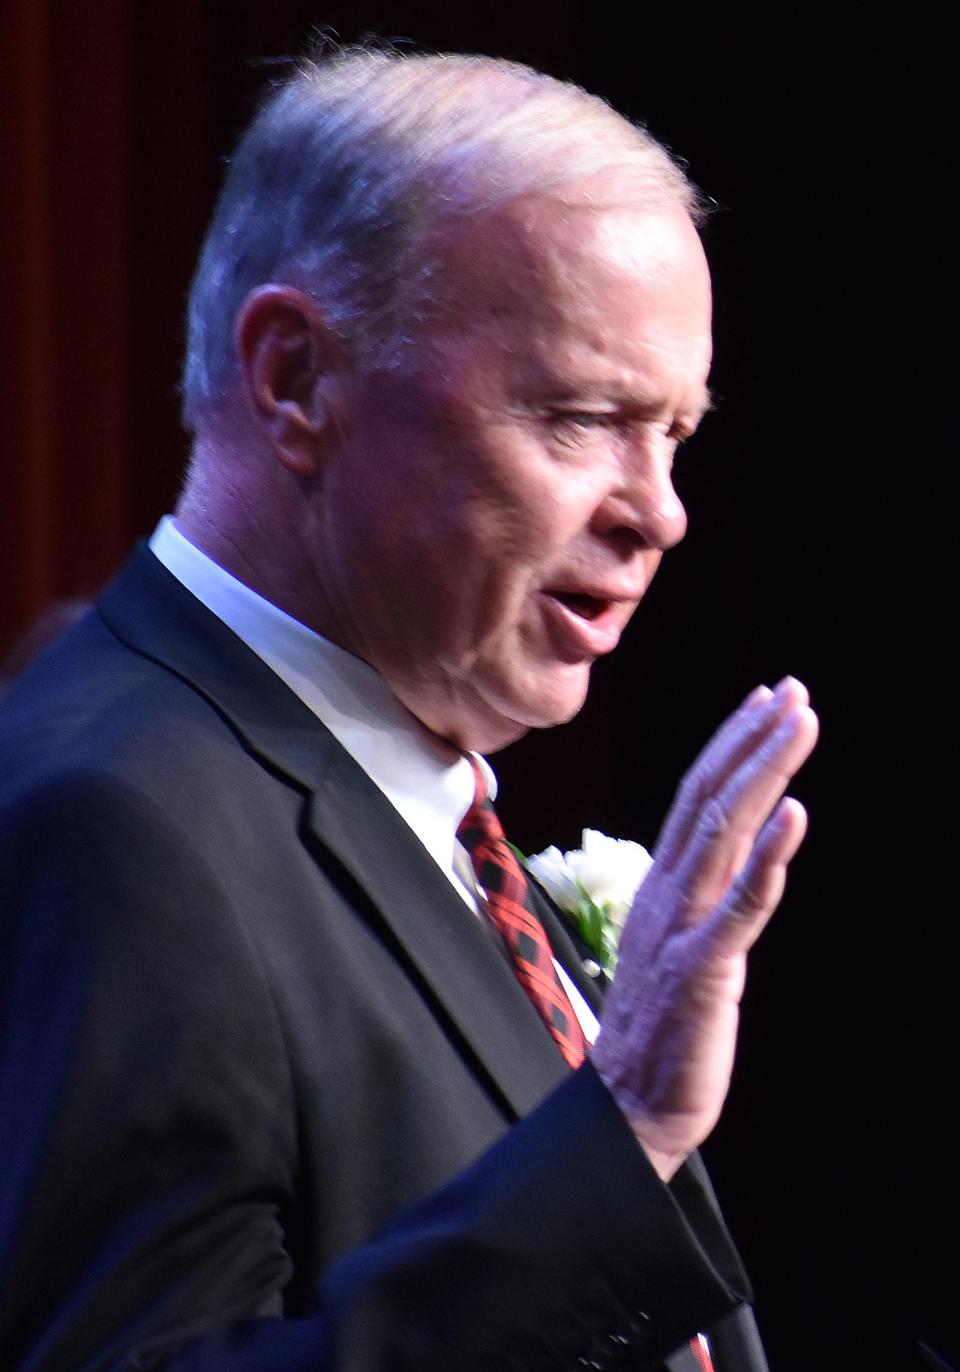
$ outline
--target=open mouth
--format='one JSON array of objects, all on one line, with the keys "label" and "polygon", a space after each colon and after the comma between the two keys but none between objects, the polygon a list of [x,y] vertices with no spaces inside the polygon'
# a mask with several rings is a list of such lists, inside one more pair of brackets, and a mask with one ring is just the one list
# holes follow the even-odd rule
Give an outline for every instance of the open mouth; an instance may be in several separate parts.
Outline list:
[{"label": "open mouth", "polygon": [[606,600],[586,594],[577,594],[552,591],[553,597],[573,612],[582,618],[591,621],[599,617],[610,603]]},{"label": "open mouth", "polygon": [[623,626],[624,615],[619,611],[616,600],[587,593],[552,588],[543,592],[547,621],[550,625],[554,643],[560,656],[572,662],[582,662],[612,651],[618,643]]}]

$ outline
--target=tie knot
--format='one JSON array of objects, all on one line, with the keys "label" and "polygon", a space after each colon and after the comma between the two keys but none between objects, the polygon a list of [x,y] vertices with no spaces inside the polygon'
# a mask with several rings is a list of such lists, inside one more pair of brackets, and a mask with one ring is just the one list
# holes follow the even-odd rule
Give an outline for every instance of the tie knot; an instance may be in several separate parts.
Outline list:
[{"label": "tie knot", "polygon": [[474,799],[458,827],[457,836],[475,860],[477,845],[484,842],[501,842],[506,846],[502,828],[488,796],[487,780],[475,757],[466,753],[474,776]]},{"label": "tie knot", "polygon": [[476,808],[485,805],[488,800],[488,787],[486,778],[474,754],[467,753],[463,755],[471,768],[474,780],[474,799],[470,808]]}]

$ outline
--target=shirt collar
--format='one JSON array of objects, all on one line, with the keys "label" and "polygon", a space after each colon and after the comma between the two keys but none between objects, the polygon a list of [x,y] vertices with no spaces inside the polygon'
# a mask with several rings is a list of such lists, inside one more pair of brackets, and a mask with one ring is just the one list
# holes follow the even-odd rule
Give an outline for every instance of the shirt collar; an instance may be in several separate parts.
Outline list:
[{"label": "shirt collar", "polygon": [[[455,869],[456,831],[474,798],[473,773],[465,757],[451,763],[431,747],[428,733],[395,696],[384,678],[365,662],[327,640],[245,585],[193,544],[180,531],[171,515],[162,519],[148,544],[155,557],[194,595],[274,671],[332,733],[390,801],[464,897],[472,901]],[[485,759],[476,754],[493,799],[496,794],[496,776]]]}]

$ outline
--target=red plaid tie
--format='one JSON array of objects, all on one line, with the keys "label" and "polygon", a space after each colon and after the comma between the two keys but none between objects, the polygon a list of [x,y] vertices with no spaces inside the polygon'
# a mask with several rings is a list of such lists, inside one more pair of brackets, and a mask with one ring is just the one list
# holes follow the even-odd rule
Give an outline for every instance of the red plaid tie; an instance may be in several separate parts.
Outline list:
[{"label": "red plaid tie", "polygon": [[[585,1056],[585,1042],[580,1025],[556,973],[549,944],[542,926],[533,909],[526,879],[487,796],[487,783],[474,757],[466,755],[474,774],[475,800],[458,828],[458,837],[470,854],[478,881],[487,896],[489,917],[509,948],[516,974],[571,1068],[579,1067]],[[705,1338],[696,1335],[689,1344],[702,1372],[715,1372]]]},{"label": "red plaid tie", "polygon": [[702,1334],[694,1337],[691,1341],[690,1346],[702,1372],[716,1372],[706,1337]]},{"label": "red plaid tie", "polygon": [[467,754],[475,779],[475,800],[458,829],[458,836],[470,854],[479,884],[486,893],[490,920],[503,938],[511,955],[515,973],[571,1068],[578,1068],[585,1058],[585,1041],[579,1023],[556,973],[548,940],[532,905],[528,885],[516,857],[506,840],[500,823],[487,796],[486,782],[475,759]]}]

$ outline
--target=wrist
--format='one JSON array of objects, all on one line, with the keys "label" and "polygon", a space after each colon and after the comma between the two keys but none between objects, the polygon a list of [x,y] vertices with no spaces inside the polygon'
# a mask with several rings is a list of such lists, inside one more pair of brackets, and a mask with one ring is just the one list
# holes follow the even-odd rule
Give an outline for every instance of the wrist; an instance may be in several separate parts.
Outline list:
[{"label": "wrist", "polygon": [[605,1071],[603,1061],[598,1062],[596,1054],[591,1054],[594,1068],[622,1114],[632,1133],[660,1180],[666,1183],[670,1181],[694,1149],[685,1140],[678,1140],[668,1125],[651,1114],[619,1078],[617,1073]]}]

